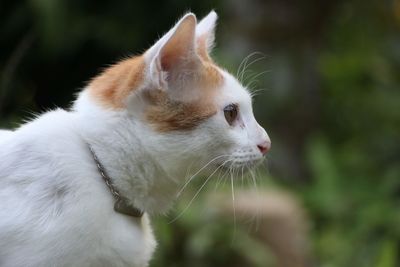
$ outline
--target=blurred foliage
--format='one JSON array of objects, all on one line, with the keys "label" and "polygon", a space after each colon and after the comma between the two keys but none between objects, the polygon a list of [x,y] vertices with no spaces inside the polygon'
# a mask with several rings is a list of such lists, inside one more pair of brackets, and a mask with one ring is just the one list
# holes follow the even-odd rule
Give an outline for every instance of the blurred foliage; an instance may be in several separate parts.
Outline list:
[{"label": "blurred foliage", "polygon": [[[141,52],[170,27],[183,12],[190,9],[201,18],[213,8],[220,14],[220,25],[217,31],[218,46],[214,56],[230,70],[234,70],[246,55],[258,50],[268,56],[250,67],[256,74],[268,70],[267,74],[258,76],[258,83],[246,73],[249,81],[258,88],[264,88],[255,99],[255,115],[267,129],[273,142],[273,149],[269,157],[269,174],[259,174],[260,187],[277,188],[291,192],[301,200],[310,217],[312,250],[315,266],[332,267],[400,267],[400,74],[400,0],[354,0],[304,1],[252,0],[244,2],[236,0],[204,1],[105,1],[27,0],[27,1],[0,1],[0,127],[15,127],[32,113],[39,112],[58,106],[67,108],[77,91],[102,68],[129,54]],[[247,228],[209,214],[202,195],[180,219],[170,224],[166,218],[155,218],[156,231],[160,245],[151,266],[274,266],[274,256],[258,241],[249,237]],[[181,207],[171,217],[177,216],[191,197],[180,201]],[[194,191],[200,187],[200,183],[192,185]]]}]

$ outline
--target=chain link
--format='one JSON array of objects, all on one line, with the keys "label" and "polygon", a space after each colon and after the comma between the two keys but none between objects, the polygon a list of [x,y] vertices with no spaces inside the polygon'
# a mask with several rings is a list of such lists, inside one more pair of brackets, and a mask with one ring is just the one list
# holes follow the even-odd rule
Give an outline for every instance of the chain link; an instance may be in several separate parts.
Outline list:
[{"label": "chain link", "polygon": [[114,204],[114,210],[119,213],[126,215],[131,216],[138,218],[142,217],[144,213],[143,211],[132,206],[128,204],[126,199],[122,197],[118,191],[115,188],[110,177],[108,175],[103,165],[101,164],[92,147],[88,144],[89,149],[91,153],[97,167],[103,179],[110,191],[113,196],[116,200]]},{"label": "chain link", "polygon": [[92,155],[98,169],[101,175],[107,186],[111,192],[114,197],[118,200],[119,199],[121,199],[121,196],[117,190],[115,189],[113,184],[112,183],[111,179],[106,173],[105,169],[99,160],[94,152],[93,148],[89,145],[88,146],[90,151]]}]

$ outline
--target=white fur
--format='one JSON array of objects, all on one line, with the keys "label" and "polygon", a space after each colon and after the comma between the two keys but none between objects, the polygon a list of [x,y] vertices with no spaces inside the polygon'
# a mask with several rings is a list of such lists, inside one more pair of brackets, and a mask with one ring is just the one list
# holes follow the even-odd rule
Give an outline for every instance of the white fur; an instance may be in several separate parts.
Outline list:
[{"label": "white fur", "polygon": [[214,45],[215,37],[215,32],[216,22],[218,17],[216,13],[217,12],[211,11],[206,17],[201,20],[196,28],[196,35],[197,37],[206,36],[206,47],[208,52],[210,52]]},{"label": "white fur", "polygon": [[67,112],[60,109],[43,115],[18,129],[6,142],[0,142],[0,178],[2,185],[0,191],[0,266],[132,266],[146,266],[155,247],[155,243],[146,214],[141,220],[117,214],[113,210],[113,200],[99,173],[87,148],[84,137],[87,127],[83,116],[75,112]]},{"label": "white fur", "polygon": [[0,141],[6,138],[6,137],[10,137],[12,135],[12,131],[4,130],[0,130]]},{"label": "white fur", "polygon": [[[114,200],[103,180],[88,149],[88,143],[92,146],[120,193],[128,198],[131,204],[151,214],[166,212],[183,183],[188,166],[193,166],[192,173],[212,159],[224,155],[228,155],[215,162],[214,167],[228,159],[237,167],[254,163],[263,158],[257,147],[257,143],[269,141],[265,131],[257,124],[252,113],[250,95],[231,75],[221,70],[225,78],[225,82],[217,99],[219,109],[216,115],[207,120],[194,130],[183,132],[158,133],[144,121],[138,109],[140,101],[133,95],[127,99],[128,108],[123,111],[114,111],[103,108],[94,101],[85,89],[80,94],[71,111],[55,110],[44,114],[13,132],[0,131],[0,267],[61,266],[129,266],[142,267],[147,266],[156,245],[147,214],[140,219],[121,215],[113,210]],[[229,126],[224,119],[223,108],[229,103],[237,103],[240,107],[237,126]],[[147,56],[151,61],[151,52]]]}]

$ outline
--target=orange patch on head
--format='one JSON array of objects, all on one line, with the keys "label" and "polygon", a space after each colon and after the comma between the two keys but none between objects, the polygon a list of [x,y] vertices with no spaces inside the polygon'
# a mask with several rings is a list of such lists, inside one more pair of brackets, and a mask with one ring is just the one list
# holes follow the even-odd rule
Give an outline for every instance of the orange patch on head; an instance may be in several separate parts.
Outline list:
[{"label": "orange patch on head", "polygon": [[202,71],[201,71],[199,76],[202,81],[202,86],[206,89],[211,89],[215,91],[214,89],[215,89],[222,85],[224,79],[222,75],[218,69],[213,63],[213,62],[208,61],[204,61]]},{"label": "orange patch on head", "polygon": [[131,92],[138,88],[143,81],[145,64],[143,56],[137,56],[139,57],[134,57],[124,60],[113,66],[107,69],[101,74],[92,80],[89,85],[89,91],[91,95],[103,105],[109,108],[115,109],[119,109],[124,107],[126,99]]},{"label": "orange patch on head", "polygon": [[153,103],[146,111],[145,117],[147,121],[151,123],[157,131],[164,132],[178,130],[189,130],[199,125],[203,121],[213,115],[216,111],[213,106],[207,103],[202,103],[198,102],[188,103],[171,100],[164,91],[155,89],[157,90],[148,91],[145,97]]},{"label": "orange patch on head", "polygon": [[165,89],[143,88],[145,68],[146,66],[143,56],[139,56],[124,60],[109,68],[91,81],[88,87],[91,95],[101,104],[105,107],[113,109],[124,109],[127,98],[131,93],[139,88],[144,91],[140,92],[147,101],[144,117],[157,131],[188,130],[194,128],[206,119],[212,116],[217,111],[214,102],[215,95],[218,91],[217,88],[223,84],[223,76],[215,65],[210,61],[202,60],[200,65],[196,71],[191,74],[190,83],[186,84],[183,93],[187,90],[197,90],[195,100],[186,101],[173,99],[168,93],[168,90],[174,90],[174,88]]},{"label": "orange patch on head", "polygon": [[[180,130],[190,130],[201,124],[202,122],[216,113],[217,109],[214,103],[214,96],[218,92],[217,88],[223,83],[223,78],[221,74],[215,66],[208,62],[203,62],[201,69],[195,75],[193,85],[193,90],[201,90],[197,98],[189,102],[175,100],[170,98],[165,90],[159,89],[147,91],[145,97],[150,104],[146,111],[145,119],[153,125],[155,129],[161,132]],[[188,88],[190,91],[192,88]]]}]

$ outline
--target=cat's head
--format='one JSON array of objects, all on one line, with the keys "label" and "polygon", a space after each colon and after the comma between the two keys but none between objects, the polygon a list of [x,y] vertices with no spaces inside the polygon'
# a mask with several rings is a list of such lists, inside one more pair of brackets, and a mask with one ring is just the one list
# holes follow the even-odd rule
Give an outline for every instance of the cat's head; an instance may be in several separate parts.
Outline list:
[{"label": "cat's head", "polygon": [[252,166],[261,161],[270,148],[271,142],[266,132],[256,121],[253,114],[251,96],[247,90],[236,78],[214,63],[210,56],[210,52],[214,44],[214,36],[217,14],[213,11],[198,23],[194,14],[187,14],[167,33],[142,55],[129,58],[107,69],[88,85],[89,96],[104,109],[127,114],[134,121],[139,122],[146,136],[141,137],[154,154],[161,155],[162,160],[174,162],[181,161],[187,163],[191,161],[201,164],[213,160],[212,164],[218,165],[225,164],[235,167]]}]

